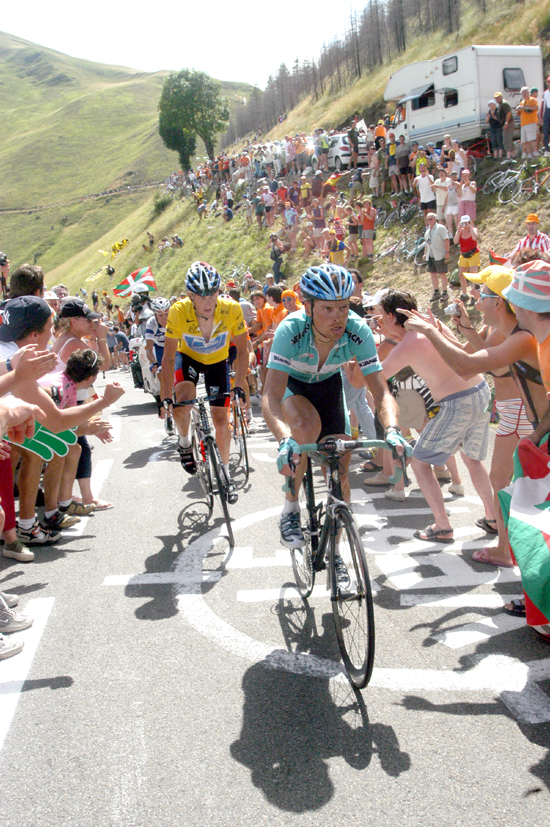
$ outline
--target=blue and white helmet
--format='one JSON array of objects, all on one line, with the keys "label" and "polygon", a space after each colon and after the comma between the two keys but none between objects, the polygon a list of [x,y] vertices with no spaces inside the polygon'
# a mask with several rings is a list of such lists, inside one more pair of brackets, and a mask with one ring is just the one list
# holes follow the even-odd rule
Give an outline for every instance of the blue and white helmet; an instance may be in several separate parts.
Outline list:
[{"label": "blue and white helmet", "polygon": [[310,267],[303,275],[300,281],[300,288],[304,298],[313,298],[331,301],[347,299],[352,295],[354,287],[352,276],[343,266],[328,263],[321,266]]},{"label": "blue and white helmet", "polygon": [[205,262],[197,261],[192,264],[187,272],[186,279],[186,286],[188,291],[200,296],[208,296],[213,294],[220,288],[221,280],[219,275],[215,268]]},{"label": "blue and white helmet", "polygon": [[165,298],[161,297],[156,297],[152,302],[151,306],[154,312],[165,312],[169,310],[171,306],[171,304],[169,300]]}]

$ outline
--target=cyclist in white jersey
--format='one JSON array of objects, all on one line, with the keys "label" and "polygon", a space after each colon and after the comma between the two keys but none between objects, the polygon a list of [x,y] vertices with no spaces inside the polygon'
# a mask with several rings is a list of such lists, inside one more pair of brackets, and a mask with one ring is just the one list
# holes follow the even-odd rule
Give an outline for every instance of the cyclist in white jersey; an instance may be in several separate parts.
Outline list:
[{"label": "cyclist in white jersey", "polygon": [[[268,426],[279,442],[278,470],[283,476],[296,476],[294,493],[287,492],[280,521],[281,541],[286,547],[297,548],[304,546],[298,498],[299,489],[306,465],[306,457],[300,458],[299,445],[319,441],[329,436],[344,438],[350,433],[348,417],[343,398],[341,367],[355,355],[367,386],[373,395],[381,424],[385,428],[385,439],[402,453],[408,446],[398,427],[398,409],[383,375],[371,330],[365,322],[349,310],[349,300],[354,288],[352,276],[345,268],[332,264],[326,264],[320,267],[310,267],[299,281],[305,308],[287,317],[277,328],[270,353],[263,402],[263,415]],[[342,487],[345,499],[349,502],[350,492],[347,472],[350,454],[342,456]]]}]

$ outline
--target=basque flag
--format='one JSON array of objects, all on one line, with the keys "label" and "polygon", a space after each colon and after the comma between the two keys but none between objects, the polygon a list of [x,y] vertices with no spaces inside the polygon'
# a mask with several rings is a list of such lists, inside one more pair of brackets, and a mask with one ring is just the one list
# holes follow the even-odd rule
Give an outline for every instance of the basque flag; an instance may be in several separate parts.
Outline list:
[{"label": "basque flag", "polygon": [[113,293],[115,296],[126,297],[130,296],[137,284],[145,284],[147,287],[150,293],[156,291],[157,287],[150,267],[148,266],[132,273],[123,280],[117,287],[113,289]]}]

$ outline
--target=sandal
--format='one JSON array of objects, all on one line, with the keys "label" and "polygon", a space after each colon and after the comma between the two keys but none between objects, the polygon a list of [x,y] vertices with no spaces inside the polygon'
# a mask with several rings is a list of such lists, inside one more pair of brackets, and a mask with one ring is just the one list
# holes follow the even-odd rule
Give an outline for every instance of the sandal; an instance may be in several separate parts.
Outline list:
[{"label": "sandal", "polygon": [[488,534],[497,535],[499,530],[496,527],[497,523],[496,519],[489,519],[484,516],[476,521],[475,525],[483,530]]},{"label": "sandal", "polygon": [[382,472],[382,467],[378,465],[371,460],[368,460],[360,465],[359,470],[365,472]]},{"label": "sandal", "polygon": [[492,557],[491,556],[491,549],[483,548],[476,551],[472,554],[472,560],[479,563],[496,566],[496,567],[513,568],[514,566],[513,562],[505,563]]},{"label": "sandal", "polygon": [[93,502],[96,511],[100,511],[112,509],[114,507],[112,503],[106,501],[94,499]]},{"label": "sandal", "polygon": [[428,542],[439,542],[449,544],[454,542],[454,536],[449,537],[445,535],[453,535],[453,529],[434,529],[433,526],[428,526],[426,529],[413,532],[416,539]]},{"label": "sandal", "polygon": [[525,618],[526,614],[525,602],[520,599],[514,599],[508,604],[504,604],[503,608],[503,612],[512,616],[516,617]]}]

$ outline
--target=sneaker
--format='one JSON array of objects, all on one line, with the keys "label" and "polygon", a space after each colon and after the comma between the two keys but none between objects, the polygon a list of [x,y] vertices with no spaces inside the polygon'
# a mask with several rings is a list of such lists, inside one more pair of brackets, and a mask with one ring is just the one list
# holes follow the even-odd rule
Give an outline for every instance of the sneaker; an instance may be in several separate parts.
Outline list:
[{"label": "sneaker", "polygon": [[459,297],[461,301],[465,304],[467,304],[469,299],[470,298],[468,294],[461,293]]},{"label": "sneaker", "polygon": [[96,509],[95,504],[91,503],[86,505],[80,502],[72,500],[69,506],[64,507],[60,505],[58,510],[62,515],[77,516],[89,516]]},{"label": "sneaker", "polygon": [[9,608],[13,608],[17,606],[19,602],[19,596],[12,593],[8,593],[0,592],[0,597],[6,604]]},{"label": "sneaker", "polygon": [[300,548],[304,546],[305,542],[301,526],[301,516],[298,511],[285,513],[281,517],[279,523],[281,543],[288,548]]},{"label": "sneaker", "polygon": [[453,484],[448,487],[448,492],[452,493],[458,496],[463,496],[465,491],[464,486],[463,484]]},{"label": "sneaker", "polygon": [[38,519],[36,519],[31,529],[23,529],[17,524],[16,529],[17,537],[22,543],[32,545],[43,545],[56,542],[61,536],[60,532],[46,530],[41,527]]},{"label": "sneaker", "polygon": [[257,433],[258,429],[258,424],[254,418],[250,417],[251,418],[247,420],[247,429],[249,434],[252,434]]},{"label": "sneaker", "polygon": [[238,500],[238,494],[234,483],[232,480],[228,479],[227,497],[229,504],[235,504]]},{"label": "sneaker", "polygon": [[22,650],[24,643],[22,639],[9,640],[2,635],[0,635],[0,660],[5,659],[17,654]]},{"label": "sneaker", "polygon": [[448,300],[449,297],[448,292],[449,291],[445,290],[441,293],[439,300],[442,303]]},{"label": "sneaker", "polygon": [[335,566],[337,583],[341,596],[353,593],[353,588],[352,581],[346,565],[340,555],[336,554],[335,557]]},{"label": "sneaker", "polygon": [[57,531],[69,528],[81,521],[80,517],[66,513],[61,513],[59,510],[49,518],[44,517],[41,524],[44,529],[52,531]]},{"label": "sneaker", "polygon": [[193,452],[191,446],[185,447],[181,446],[178,442],[177,449],[183,469],[189,474],[193,476],[196,472],[196,464],[193,456]]},{"label": "sneaker", "polygon": [[407,498],[404,490],[396,490],[392,489],[384,493],[384,497],[395,501],[403,501]]},{"label": "sneaker", "polygon": [[20,562],[32,562],[34,559],[34,553],[23,544],[18,538],[13,543],[4,543],[3,554],[4,557],[18,560]]},{"label": "sneaker", "polygon": [[17,612],[9,607],[3,601],[0,604],[0,632],[4,634],[18,632],[30,627],[33,622],[33,618],[30,617]]},{"label": "sneaker", "polygon": [[435,289],[430,300],[431,302],[435,302],[440,300],[440,296],[441,296],[439,289]]}]

